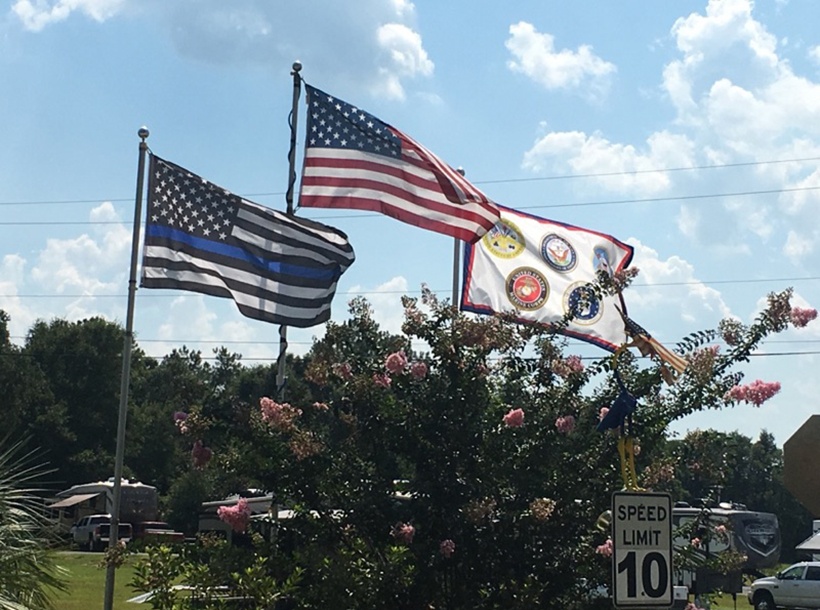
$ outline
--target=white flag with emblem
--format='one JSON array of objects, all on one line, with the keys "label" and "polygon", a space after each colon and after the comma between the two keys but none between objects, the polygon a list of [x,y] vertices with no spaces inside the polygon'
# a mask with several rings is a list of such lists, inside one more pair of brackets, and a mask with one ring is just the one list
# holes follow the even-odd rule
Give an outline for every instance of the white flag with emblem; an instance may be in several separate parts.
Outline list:
[{"label": "white flag with emblem", "polygon": [[561,333],[599,346],[613,352],[628,340],[622,318],[615,306],[619,301],[617,297],[598,298],[588,285],[596,281],[596,273],[600,270],[611,275],[628,267],[633,255],[633,248],[609,235],[539,217],[499,206],[501,220],[476,243],[465,245],[461,310],[484,314],[512,313],[517,320],[548,324],[561,321],[570,310],[576,316]]}]

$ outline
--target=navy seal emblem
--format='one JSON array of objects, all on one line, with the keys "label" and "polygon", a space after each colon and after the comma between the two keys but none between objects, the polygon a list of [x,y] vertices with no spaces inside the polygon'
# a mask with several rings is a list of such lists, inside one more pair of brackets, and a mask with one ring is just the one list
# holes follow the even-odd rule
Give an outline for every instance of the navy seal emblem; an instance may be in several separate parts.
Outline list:
[{"label": "navy seal emblem", "polygon": [[541,254],[546,263],[554,270],[563,273],[569,272],[576,266],[577,260],[577,256],[575,250],[567,240],[557,234],[553,233],[544,237],[541,243]]}]

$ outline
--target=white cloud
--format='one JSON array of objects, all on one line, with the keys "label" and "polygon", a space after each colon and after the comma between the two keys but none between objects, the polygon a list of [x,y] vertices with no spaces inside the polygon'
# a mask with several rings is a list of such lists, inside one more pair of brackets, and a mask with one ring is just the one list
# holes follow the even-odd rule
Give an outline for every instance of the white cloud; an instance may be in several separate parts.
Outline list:
[{"label": "white cloud", "polygon": [[545,33],[539,33],[532,24],[522,21],[509,27],[510,38],[504,44],[515,58],[507,62],[511,70],[522,73],[548,89],[578,89],[586,85],[584,92],[594,99],[602,96],[607,90],[609,77],[618,70],[616,66],[595,55],[591,46],[582,44],[576,51],[565,49],[556,52],[553,35]]},{"label": "white cloud", "polygon": [[787,235],[785,243],[783,247],[783,254],[792,261],[796,266],[806,262],[807,257],[814,251],[814,244],[815,240],[800,234],[794,230],[790,230]]},{"label": "white cloud", "polygon": [[357,285],[350,288],[349,292],[353,294],[362,293],[374,310],[374,318],[383,331],[397,334],[401,334],[401,327],[404,320],[404,309],[401,303],[401,297],[408,293],[408,282],[403,276],[396,276],[374,288]]},{"label": "white cloud", "polygon": [[19,287],[23,285],[26,268],[26,260],[18,254],[10,254],[4,256],[0,264],[0,308],[10,315],[9,331],[14,343],[22,344],[21,336],[23,338],[37,317],[25,304],[25,300],[21,299]]},{"label": "white cloud", "polygon": [[383,79],[383,83],[376,85],[374,89],[392,99],[404,99],[405,93],[401,82],[403,78],[413,78],[417,76],[432,76],[434,65],[423,47],[421,36],[405,25],[397,23],[389,23],[379,27],[376,34],[379,47],[386,58],[384,66],[379,69]]},{"label": "white cloud", "polygon": [[811,60],[820,65],[820,45],[816,45],[811,47],[807,50],[807,55]]},{"label": "white cloud", "polygon": [[49,25],[65,20],[74,12],[80,12],[98,22],[102,22],[116,15],[124,5],[125,0],[57,0],[53,2],[49,0],[17,0],[11,7],[12,12],[20,19],[26,29],[37,32]]},{"label": "white cloud", "polygon": [[618,192],[629,192],[647,195],[659,193],[670,187],[670,174],[655,170],[667,168],[692,166],[694,157],[693,144],[685,136],[664,132],[653,133],[646,141],[644,150],[640,151],[633,146],[610,142],[599,133],[589,135],[577,132],[552,132],[538,139],[530,150],[524,154],[523,167],[537,173],[551,170],[555,171],[566,165],[572,174],[598,174],[594,180],[600,186]]},{"label": "white cloud", "polygon": [[681,257],[674,255],[662,260],[657,251],[643,244],[635,238],[629,238],[627,242],[635,248],[635,253],[632,266],[637,267],[640,271],[634,285],[627,290],[626,299],[631,312],[637,310],[646,315],[662,312],[665,319],[677,319],[688,324],[694,324],[700,327],[714,326],[721,319],[732,315],[720,292],[708,286],[696,277],[693,265]]}]

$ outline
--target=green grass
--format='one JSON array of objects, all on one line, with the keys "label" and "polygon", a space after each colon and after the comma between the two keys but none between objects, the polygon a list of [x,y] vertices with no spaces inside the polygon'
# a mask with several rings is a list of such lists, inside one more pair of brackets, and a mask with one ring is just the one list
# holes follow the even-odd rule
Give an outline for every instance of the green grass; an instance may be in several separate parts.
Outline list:
[{"label": "green grass", "polygon": [[[73,552],[69,551],[56,553],[56,562],[68,572],[67,580],[69,588],[67,593],[56,592],[53,596],[55,610],[102,610],[105,590],[106,570],[97,566],[102,558],[102,553]],[[132,581],[134,557],[130,557],[124,566],[116,570],[113,606],[115,610],[139,610],[147,605],[126,604],[126,600],[139,594],[127,585]]]}]

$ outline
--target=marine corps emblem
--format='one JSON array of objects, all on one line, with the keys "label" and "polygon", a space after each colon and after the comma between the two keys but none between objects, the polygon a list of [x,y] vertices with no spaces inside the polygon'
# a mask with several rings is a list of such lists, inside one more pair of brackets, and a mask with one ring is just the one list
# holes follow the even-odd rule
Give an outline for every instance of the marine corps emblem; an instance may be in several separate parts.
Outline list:
[{"label": "marine corps emblem", "polygon": [[544,237],[541,243],[541,254],[546,263],[554,270],[563,273],[569,272],[576,266],[577,258],[575,250],[567,240],[560,236],[553,233]]},{"label": "marine corps emblem", "polygon": [[512,272],[506,279],[506,290],[508,299],[517,309],[528,310],[534,310],[540,308],[546,301],[549,295],[549,285],[543,275],[536,270],[528,267],[520,267]]},{"label": "marine corps emblem", "polygon": [[483,236],[482,241],[489,252],[498,257],[508,259],[517,256],[524,251],[526,242],[522,233],[518,227],[510,221],[505,219],[501,219]]}]

